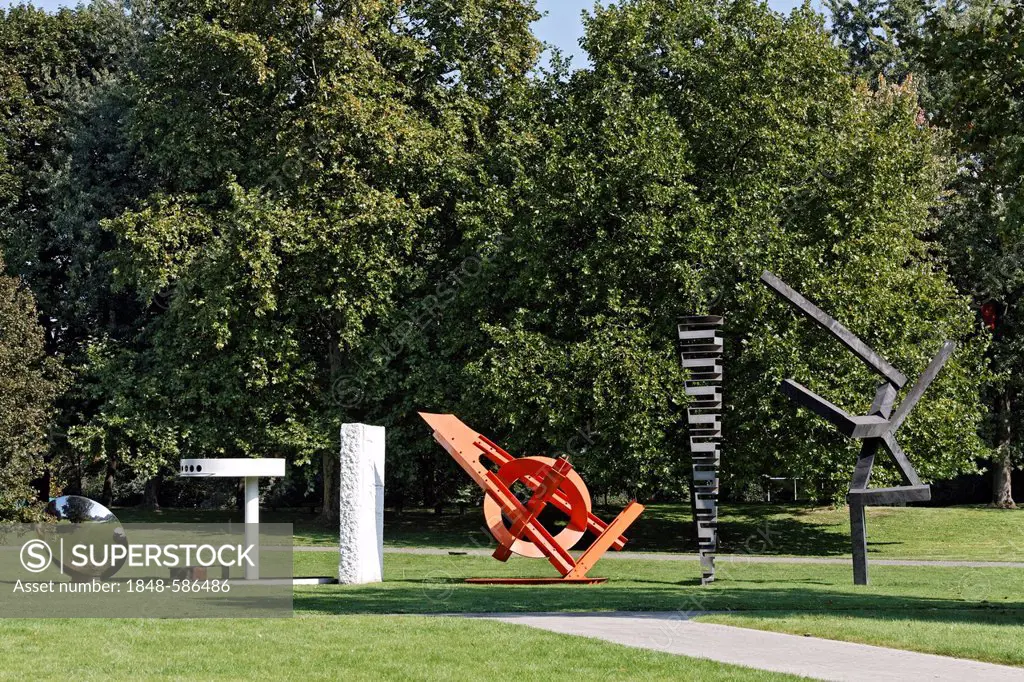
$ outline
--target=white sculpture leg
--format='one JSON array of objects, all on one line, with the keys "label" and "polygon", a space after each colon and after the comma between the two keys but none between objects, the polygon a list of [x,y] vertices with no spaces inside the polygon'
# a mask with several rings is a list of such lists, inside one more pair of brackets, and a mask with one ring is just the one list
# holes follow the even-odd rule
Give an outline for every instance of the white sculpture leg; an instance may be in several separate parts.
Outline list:
[{"label": "white sculpture leg", "polygon": [[383,528],[385,428],[360,424],[345,424],[341,426],[339,508],[339,583],[344,584],[362,584],[382,581],[383,567]]},{"label": "white sculpture leg", "polygon": [[255,580],[259,578],[259,568],[258,564],[259,546],[259,479],[255,477],[246,477],[244,481],[245,493],[244,505],[245,511],[244,521],[245,525],[245,544],[254,548],[249,555],[254,563],[253,567],[245,564],[245,580]]}]

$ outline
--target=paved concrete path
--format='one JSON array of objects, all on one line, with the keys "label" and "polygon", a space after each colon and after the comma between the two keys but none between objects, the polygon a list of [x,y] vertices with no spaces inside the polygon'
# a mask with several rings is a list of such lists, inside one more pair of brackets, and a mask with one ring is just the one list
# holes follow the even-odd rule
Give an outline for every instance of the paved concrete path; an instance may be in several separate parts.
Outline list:
[{"label": "paved concrete path", "polygon": [[[870,558],[871,565],[984,568],[1024,568],[1024,562],[963,561],[955,560],[903,560]],[[850,557],[796,557],[753,555],[740,555],[718,554],[715,561],[745,563],[781,563],[850,565]],[[697,554],[624,552],[609,552],[602,557],[602,561],[621,559],[667,561],[698,561]],[[384,549],[385,553],[396,554],[435,555],[463,554],[473,556],[491,556],[493,550],[477,549],[413,548],[398,548],[390,547]],[[337,547],[325,546],[293,546],[293,552],[338,552]]]},{"label": "paved concrete path", "polygon": [[633,647],[649,649],[772,671],[828,680],[876,682],[883,680],[948,680],[953,682],[1024,681],[1024,668],[1019,668],[859,644],[691,621],[676,613],[611,612],[596,614],[539,613],[466,615],[538,628],[560,633],[595,638]]}]

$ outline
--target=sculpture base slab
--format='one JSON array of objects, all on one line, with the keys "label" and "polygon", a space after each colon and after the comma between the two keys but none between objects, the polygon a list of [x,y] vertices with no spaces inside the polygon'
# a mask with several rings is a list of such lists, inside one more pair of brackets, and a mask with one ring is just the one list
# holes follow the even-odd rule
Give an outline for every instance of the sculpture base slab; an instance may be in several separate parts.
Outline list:
[{"label": "sculpture base slab", "polygon": [[334,577],[319,576],[317,577],[295,577],[291,580],[293,585],[313,585],[338,584],[338,578]]},{"label": "sculpture base slab", "polygon": [[470,578],[465,580],[466,583],[477,584],[518,585],[544,585],[567,584],[582,584],[587,585],[605,583],[609,578],[595,578],[585,577],[583,578]]},{"label": "sculpture base slab", "polygon": [[304,577],[282,578],[259,578],[253,579],[235,578],[231,579],[230,585],[233,587],[280,585],[290,585],[294,586],[313,585],[338,584],[338,579],[334,577],[324,577]]}]

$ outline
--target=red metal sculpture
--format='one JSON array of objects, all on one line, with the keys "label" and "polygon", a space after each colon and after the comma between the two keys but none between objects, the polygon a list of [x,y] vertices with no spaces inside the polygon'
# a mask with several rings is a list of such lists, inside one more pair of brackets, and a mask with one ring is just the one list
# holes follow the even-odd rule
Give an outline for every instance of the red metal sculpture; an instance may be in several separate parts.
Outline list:
[{"label": "red metal sculpture", "polygon": [[[605,582],[606,578],[589,578],[587,573],[608,549],[621,550],[627,540],[622,534],[645,509],[633,500],[609,525],[594,515],[589,493],[584,483],[566,458],[531,457],[515,458],[484,436],[474,431],[452,414],[419,413],[433,430],[433,436],[466,472],[485,491],[484,510],[486,524],[498,543],[493,557],[504,562],[514,553],[526,557],[548,559],[562,578],[530,578],[470,579],[468,582],[522,584]],[[568,524],[554,535],[538,521],[538,516],[549,504],[568,516]],[[578,560],[568,552],[588,531],[597,537]],[[521,502],[511,490],[519,481],[533,493],[526,503]]]}]

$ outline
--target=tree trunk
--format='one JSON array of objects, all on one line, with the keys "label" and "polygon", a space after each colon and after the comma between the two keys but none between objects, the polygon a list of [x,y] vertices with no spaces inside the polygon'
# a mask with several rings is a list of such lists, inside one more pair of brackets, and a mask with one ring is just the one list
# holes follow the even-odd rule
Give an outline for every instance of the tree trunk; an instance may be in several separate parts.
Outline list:
[{"label": "tree trunk", "polygon": [[[64,489],[64,494],[83,495],[83,483],[82,468],[80,464],[76,464],[71,471],[69,476],[68,483]],[[48,468],[46,476],[50,476],[50,472]]]},{"label": "tree trunk", "polygon": [[339,488],[340,482],[339,459],[337,453],[325,452],[321,455],[323,479],[323,502],[319,519],[322,524],[332,526],[337,526],[339,519]]},{"label": "tree trunk", "polygon": [[35,485],[39,501],[45,503],[49,502],[51,496],[52,482],[52,476],[50,468],[47,467],[42,476],[32,484]]},{"label": "tree trunk", "polygon": [[1008,392],[1004,392],[999,399],[998,415],[999,419],[997,448],[993,463],[993,475],[992,506],[1007,509],[1016,508],[1012,495],[1011,477],[1012,471],[1012,449],[1013,441],[1012,418],[1012,400]]},{"label": "tree trunk", "polygon": [[[339,497],[340,481],[340,454],[338,450],[321,452],[322,485],[323,491],[321,508],[318,521],[323,525],[337,530],[340,519],[340,501]],[[345,390],[345,386],[337,387],[337,382],[346,378],[340,373],[343,363],[338,334],[333,331],[329,333],[326,351],[329,365],[329,384],[327,391],[330,401],[329,410],[339,410],[342,417],[341,422],[349,421],[350,414],[346,414],[346,410],[352,405],[339,405],[339,395],[335,389]],[[335,436],[340,435],[339,424],[335,423]],[[340,447],[340,441],[333,441],[336,448]]]},{"label": "tree trunk", "polygon": [[144,490],[143,508],[153,510],[157,510],[160,508],[158,500],[161,481],[161,477],[158,475],[147,480]]},{"label": "tree trunk", "polygon": [[433,461],[431,456],[421,456],[419,460],[419,479],[421,503],[425,507],[434,507],[437,501],[437,491],[434,482],[434,476]]},{"label": "tree trunk", "polygon": [[109,508],[113,502],[113,488],[117,465],[116,459],[112,457],[108,457],[107,462],[106,474],[104,480],[101,498],[101,504]]}]

